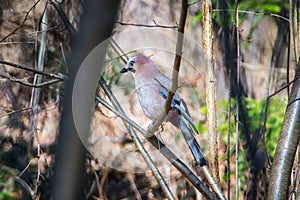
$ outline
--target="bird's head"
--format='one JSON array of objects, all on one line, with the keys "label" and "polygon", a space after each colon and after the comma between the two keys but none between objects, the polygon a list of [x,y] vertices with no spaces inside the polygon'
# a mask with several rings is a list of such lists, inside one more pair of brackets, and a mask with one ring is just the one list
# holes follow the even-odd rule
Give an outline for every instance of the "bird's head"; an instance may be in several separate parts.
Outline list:
[{"label": "bird's head", "polygon": [[152,66],[156,66],[155,65],[152,60],[148,57],[143,55],[137,55],[129,59],[125,67],[120,70],[120,73],[132,72],[134,74],[144,71],[147,72],[147,70],[151,70]]}]

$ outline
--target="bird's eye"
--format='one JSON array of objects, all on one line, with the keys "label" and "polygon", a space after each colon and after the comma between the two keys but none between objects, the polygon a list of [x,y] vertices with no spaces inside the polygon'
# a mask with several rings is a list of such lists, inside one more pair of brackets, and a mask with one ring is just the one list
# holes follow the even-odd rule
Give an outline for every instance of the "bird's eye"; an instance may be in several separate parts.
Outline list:
[{"label": "bird's eye", "polygon": [[134,62],[133,60],[129,62],[129,64],[132,68],[135,63],[135,60]]}]

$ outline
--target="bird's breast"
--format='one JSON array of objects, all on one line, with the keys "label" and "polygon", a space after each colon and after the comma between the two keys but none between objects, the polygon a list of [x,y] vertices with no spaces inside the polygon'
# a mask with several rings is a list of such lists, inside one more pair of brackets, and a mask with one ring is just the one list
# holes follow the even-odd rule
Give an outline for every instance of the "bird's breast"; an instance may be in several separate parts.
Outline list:
[{"label": "bird's breast", "polygon": [[141,107],[146,116],[152,120],[153,120],[157,119],[160,113],[163,108],[165,100],[161,95],[159,92],[159,87],[157,84],[153,83],[148,83],[150,84],[145,84],[138,88],[137,89],[137,93]]}]

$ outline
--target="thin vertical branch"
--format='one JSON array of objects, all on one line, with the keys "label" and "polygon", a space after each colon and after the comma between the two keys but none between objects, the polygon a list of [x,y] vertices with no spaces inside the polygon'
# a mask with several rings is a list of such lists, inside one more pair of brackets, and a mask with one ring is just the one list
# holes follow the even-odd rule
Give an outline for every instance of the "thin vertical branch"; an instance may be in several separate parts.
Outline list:
[{"label": "thin vertical branch", "polygon": [[296,24],[294,16],[295,12],[295,5],[296,5],[294,0],[289,0],[289,23],[290,41],[290,46],[292,50],[293,54],[292,59],[293,57],[293,62],[296,66],[297,62],[298,54],[295,39],[295,22]]},{"label": "thin vertical branch", "polygon": [[60,16],[60,17],[64,23],[64,24],[67,28],[72,37],[74,37],[77,33],[76,29],[73,27],[67,16],[63,10],[60,5],[61,5],[61,2],[59,2],[55,0],[49,0],[49,1],[54,7]]},{"label": "thin vertical branch", "polygon": [[296,6],[297,16],[296,25],[297,23],[297,44],[298,50],[297,48],[298,55],[296,59],[299,61],[300,49],[300,4],[299,0],[297,0]]},{"label": "thin vertical branch", "polygon": [[[46,8],[47,2],[44,9],[44,11],[41,22],[41,29],[40,44],[38,52],[38,59],[37,70],[42,71],[43,71],[44,67],[44,61],[46,46],[47,25],[47,17]],[[37,107],[39,99],[40,93],[41,88],[33,88],[32,91],[31,99],[30,103],[30,107],[32,110],[32,116],[30,122],[30,128],[29,141],[28,152],[30,148],[31,147],[35,128],[34,120],[35,122],[35,116],[37,112]],[[40,84],[42,81],[42,76],[39,74],[35,74],[33,84],[36,85]]]},{"label": "thin vertical branch", "polygon": [[[289,75],[291,59],[292,58],[296,59],[296,50],[294,40],[294,26],[293,28],[294,23],[293,14],[294,14],[293,9],[293,0],[289,0],[289,38],[288,53],[287,57],[286,78],[286,82],[289,83]],[[290,88],[291,87],[287,87],[287,92],[289,98]],[[294,56],[291,55],[291,52],[294,52]],[[296,60],[295,61],[296,63]]]},{"label": "thin vertical branch", "polygon": [[[46,48],[47,26],[47,1],[45,1],[45,5],[43,14],[41,19],[40,30],[41,30],[40,43],[38,51],[37,69],[42,72],[44,69],[45,54]],[[30,128],[30,132],[28,146],[27,152],[28,151],[29,153],[33,142],[33,137],[36,131],[36,122],[35,124],[38,107],[38,103],[40,98],[40,94],[41,88],[33,88],[32,91],[30,106],[31,108]],[[36,198],[39,189],[41,172],[40,147],[38,135],[38,132],[37,135],[37,173],[35,190],[34,194]],[[39,85],[42,81],[42,76],[38,74],[35,74],[33,84]]]},{"label": "thin vertical branch", "polygon": [[150,125],[149,130],[150,134],[154,135],[152,134],[155,132],[165,119],[167,114],[171,107],[171,105],[172,99],[175,93],[178,88],[178,76],[180,68],[181,58],[182,53],[183,39],[186,20],[187,16],[188,6],[188,0],[182,0],[180,17],[176,43],[175,58],[173,66],[172,75],[172,79],[171,88],[168,92],[168,94],[164,105],[164,109],[161,112],[158,118],[154,121],[152,125]]},{"label": "thin vertical branch", "polygon": [[[289,44],[287,48],[287,56],[286,65],[287,63],[286,70],[286,82],[289,83],[289,74],[290,68],[291,52],[291,39],[292,35],[291,33],[292,29],[291,28],[291,24],[290,26],[289,33],[290,31],[290,33],[288,37],[289,41]],[[287,87],[287,95],[289,98],[290,91],[290,87]],[[289,23],[290,25],[291,23],[291,22]]]},{"label": "thin vertical branch", "polygon": [[228,126],[227,129],[227,199],[230,200],[231,185],[230,176],[230,150],[231,144],[230,146],[231,140],[230,141],[231,129],[231,79],[232,74],[231,70],[232,66],[230,64],[229,68],[228,85],[228,103],[227,112],[228,116],[227,125]]},{"label": "thin vertical branch", "polygon": [[204,53],[205,62],[206,80],[206,101],[208,113],[207,111],[208,126],[209,142],[210,149],[208,162],[214,178],[216,179],[219,184],[220,181],[219,177],[218,156],[218,141],[216,128],[217,124],[216,109],[216,83],[215,70],[213,56],[213,32],[212,27],[213,29],[212,22],[212,0],[203,0],[203,31]]},{"label": "thin vertical branch", "polygon": [[237,97],[236,110],[236,125],[235,136],[236,140],[235,147],[235,165],[236,169],[235,173],[236,179],[236,199],[239,199],[239,170],[238,166],[239,150],[239,102],[238,104],[240,97],[240,56],[239,35],[239,23],[238,4],[238,0],[235,0],[236,6],[235,18],[236,34],[236,51],[237,49],[236,56],[236,60],[237,58],[236,64],[237,69],[236,74],[237,88],[236,99]]}]

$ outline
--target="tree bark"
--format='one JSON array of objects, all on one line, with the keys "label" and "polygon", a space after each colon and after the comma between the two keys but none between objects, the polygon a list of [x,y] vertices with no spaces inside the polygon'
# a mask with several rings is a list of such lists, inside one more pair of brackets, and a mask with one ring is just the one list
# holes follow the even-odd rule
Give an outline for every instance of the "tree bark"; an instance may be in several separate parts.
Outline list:
[{"label": "tree bark", "polygon": [[210,148],[208,160],[210,169],[211,169],[213,176],[218,183],[220,182],[219,176],[218,157],[218,142],[217,133],[216,126],[217,128],[216,105],[216,80],[214,63],[213,56],[213,46],[212,11],[212,4],[211,0],[203,0],[203,31],[204,53],[205,62],[206,80],[206,102],[207,106],[208,130],[210,136],[209,139],[209,144]]}]

